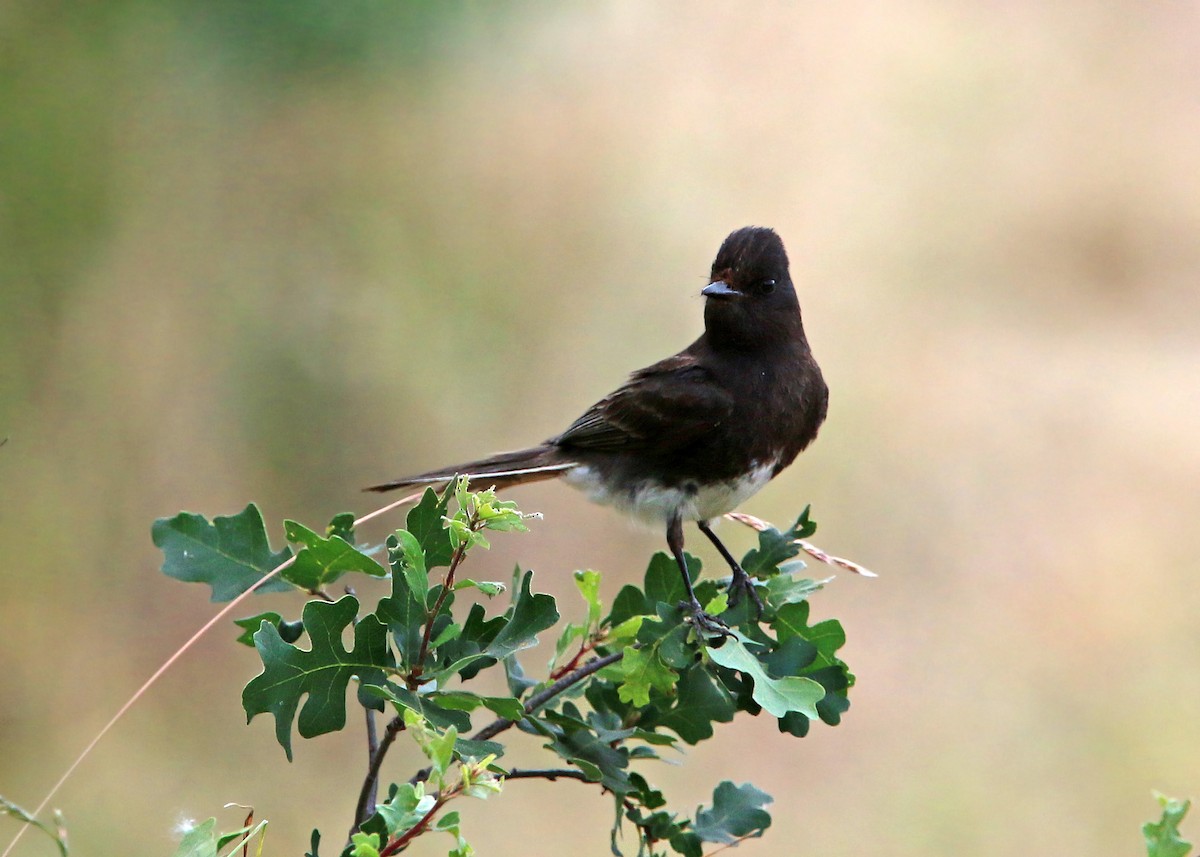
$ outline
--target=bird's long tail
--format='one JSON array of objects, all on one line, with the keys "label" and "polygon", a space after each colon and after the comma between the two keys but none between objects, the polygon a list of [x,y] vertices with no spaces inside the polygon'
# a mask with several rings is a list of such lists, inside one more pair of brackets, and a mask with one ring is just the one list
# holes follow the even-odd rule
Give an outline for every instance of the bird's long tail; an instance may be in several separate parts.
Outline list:
[{"label": "bird's long tail", "polygon": [[465,475],[479,487],[492,487],[503,489],[515,485],[555,478],[576,466],[576,462],[565,458],[560,450],[552,446],[544,445],[523,450],[501,453],[482,459],[406,477],[369,487],[365,490],[380,492],[415,486],[443,484],[460,475]]}]

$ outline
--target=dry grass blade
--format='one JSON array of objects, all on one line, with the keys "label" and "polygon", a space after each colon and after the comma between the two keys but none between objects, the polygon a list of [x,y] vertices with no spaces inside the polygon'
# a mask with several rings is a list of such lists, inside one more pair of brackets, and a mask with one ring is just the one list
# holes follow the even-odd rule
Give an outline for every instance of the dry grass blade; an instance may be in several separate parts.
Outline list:
[{"label": "dry grass blade", "polygon": [[[875,578],[879,576],[865,567],[850,560],[831,555],[812,544],[803,540],[797,539],[793,542],[803,551],[815,559],[823,563],[839,567],[865,577]],[[755,516],[738,512],[729,512],[724,517],[750,527],[759,532],[774,529],[773,525]]]}]

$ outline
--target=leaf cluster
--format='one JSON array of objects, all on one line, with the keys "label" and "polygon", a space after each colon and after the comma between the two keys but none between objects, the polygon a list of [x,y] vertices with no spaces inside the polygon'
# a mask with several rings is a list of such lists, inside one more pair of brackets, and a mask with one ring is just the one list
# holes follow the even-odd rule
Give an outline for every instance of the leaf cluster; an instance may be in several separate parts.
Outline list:
[{"label": "leaf cluster", "polygon": [[[450,855],[473,854],[461,831],[461,815],[445,806],[461,797],[487,798],[520,778],[573,779],[594,784],[614,800],[613,852],[619,855],[627,840],[639,855],[677,854],[700,857],[706,845],[726,846],[763,833],[770,824],[769,797],[751,785],[717,784],[711,804],[690,815],[675,813],[646,777],[646,763],[713,737],[715,726],[741,714],[770,716],[784,735],[804,736],[815,721],[835,725],[846,710],[853,677],[836,653],[846,640],[837,620],[811,621],[808,598],[825,583],[804,577],[795,542],[815,529],[806,513],[788,530],[766,529],[744,560],[764,607],[760,615],[749,597],[729,608],[728,579],[695,580],[696,595],[730,630],[716,639],[703,635],[681,605],[685,590],[674,560],[662,552],[651,558],[640,586],[623,587],[607,610],[601,599],[601,575],[592,569],[574,573],[581,601],[578,620],[562,623],[554,597],[533,591],[533,573],[516,568],[510,582],[480,581],[458,574],[469,553],[489,547],[488,532],[524,531],[528,517],[490,491],[472,492],[462,479],[440,495],[430,489],[409,513],[405,525],[375,550],[357,546],[351,516],[337,516],[322,535],[292,520],[283,529],[292,547],[273,553],[257,507],[210,522],[188,512],[154,523],[153,538],[165,555],[163,571],[179,580],[202,582],[222,601],[260,583],[260,591],[298,590],[310,596],[295,619],[271,610],[238,621],[242,642],[255,646],[263,668],[242,690],[247,720],[264,713],[274,717],[276,739],[291,760],[295,734],[307,740],[346,727],[349,690],[354,682],[356,709],[390,718],[371,750],[348,840],[338,853],[355,857],[395,854],[424,833],[450,836]],[[409,736],[416,755],[415,775],[381,788],[384,758],[400,735]],[[523,735],[540,743],[552,760],[544,769],[514,769],[502,763],[510,742]],[[335,599],[327,587],[349,573],[384,579],[387,592],[372,601],[348,592]],[[560,626],[548,668],[536,677],[527,674],[520,657],[554,626]],[[488,669],[502,671],[506,695],[476,691],[475,680]],[[310,856],[317,857],[321,838],[315,831]],[[699,559],[687,558],[694,577],[700,574]],[[278,580],[260,581],[281,563]]]}]

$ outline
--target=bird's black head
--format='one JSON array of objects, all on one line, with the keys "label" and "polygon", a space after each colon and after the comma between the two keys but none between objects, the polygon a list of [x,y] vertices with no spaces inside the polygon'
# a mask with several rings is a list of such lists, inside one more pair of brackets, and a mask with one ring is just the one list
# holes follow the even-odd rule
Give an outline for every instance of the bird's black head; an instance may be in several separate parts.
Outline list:
[{"label": "bird's black head", "polygon": [[719,249],[710,274],[710,283],[701,292],[706,297],[705,323],[708,336],[715,348],[732,348],[764,347],[777,343],[804,339],[799,306],[790,276],[787,256],[782,241],[772,229],[757,227],[745,227],[730,234]]}]

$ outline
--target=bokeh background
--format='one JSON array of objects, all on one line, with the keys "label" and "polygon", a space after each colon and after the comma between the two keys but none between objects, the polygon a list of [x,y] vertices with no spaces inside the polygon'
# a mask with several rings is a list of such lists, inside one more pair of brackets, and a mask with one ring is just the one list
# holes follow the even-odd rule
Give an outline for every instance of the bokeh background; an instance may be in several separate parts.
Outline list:
[{"label": "bokeh background", "polygon": [[[31,806],[134,688],[213,611],[204,589],[163,578],[148,527],[182,508],[216,516],[259,501],[279,547],[283,516],[320,525],[338,511],[372,509],[362,484],[550,436],[633,369],[686,345],[701,329],[699,290],[721,238],[742,224],[774,225],[789,247],[811,340],[833,391],[829,419],[817,444],[744,509],[782,524],[811,502],[821,546],[879,571],[878,581],[840,575],[814,602],[815,614],[843,620],[857,685],[844,723],[795,741],[761,721],[729,726],[677,766],[652,771],[683,811],[707,800],[718,779],[750,780],[775,796],[775,826],[745,854],[1033,855],[1141,853],[1139,824],[1157,813],[1150,790],[1200,797],[1200,87],[1200,11],[1188,2],[791,4],[484,4],[210,0],[8,1],[0,3],[0,437],[0,777],[0,793]],[[363,771],[358,730],[299,744],[288,766],[265,717],[245,726],[237,692],[258,663],[226,627],[188,654],[105,741],[60,794],[77,854],[171,854],[177,824],[241,801],[272,820],[268,853],[301,854],[315,825],[340,842]],[[602,568],[607,597],[640,572],[661,539],[553,484],[522,489],[515,498],[547,516],[528,536],[499,538],[472,575],[503,578],[516,560],[536,570],[539,587],[570,597],[573,568]],[[590,787],[517,782],[499,800],[462,807],[480,854],[606,853],[611,802]],[[50,854],[48,844],[27,836],[17,854]],[[723,531],[740,552],[752,537],[729,523]],[[415,756],[394,753],[392,773],[411,771]],[[442,854],[447,843],[431,839],[413,853]],[[364,533],[381,539],[397,517]]]}]

